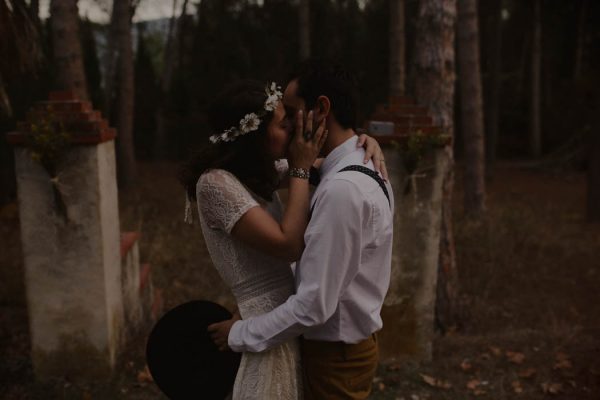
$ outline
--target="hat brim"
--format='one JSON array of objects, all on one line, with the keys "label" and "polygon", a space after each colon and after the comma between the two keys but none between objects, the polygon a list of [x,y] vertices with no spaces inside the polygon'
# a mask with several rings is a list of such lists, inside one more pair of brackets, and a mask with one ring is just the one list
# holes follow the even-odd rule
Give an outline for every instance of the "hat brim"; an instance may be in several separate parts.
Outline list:
[{"label": "hat brim", "polygon": [[198,300],[182,304],[169,311],[160,318],[149,335],[146,347],[146,359],[149,370],[155,382],[162,392],[172,400],[196,399],[223,399],[231,392],[242,354],[229,351],[220,351],[209,336],[207,328],[210,324],[229,319],[233,316],[227,309],[213,302]]}]

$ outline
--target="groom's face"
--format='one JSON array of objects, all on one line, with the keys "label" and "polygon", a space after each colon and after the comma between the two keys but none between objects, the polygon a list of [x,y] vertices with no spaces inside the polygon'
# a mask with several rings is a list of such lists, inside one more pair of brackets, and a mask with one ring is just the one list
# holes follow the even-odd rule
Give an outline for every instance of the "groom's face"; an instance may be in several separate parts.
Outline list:
[{"label": "groom's face", "polygon": [[[310,110],[306,110],[306,103],[304,99],[297,95],[298,89],[298,81],[293,79],[287,86],[283,94],[282,102],[285,108],[285,114],[286,118],[290,123],[291,127],[295,128],[298,111],[302,110],[304,119],[303,123],[305,124]],[[316,107],[312,110],[314,114],[313,128],[316,129],[321,120],[326,117],[327,112],[322,106]],[[317,99],[317,103],[320,103],[325,97],[321,96]],[[294,132],[292,131],[292,137]]]},{"label": "groom's face", "polygon": [[305,102],[303,98],[297,96],[298,84],[298,80],[292,80],[287,86],[284,92],[282,100],[283,104],[285,108],[285,116],[291,124],[291,126],[296,126],[296,119],[298,111],[302,110],[306,117]]},{"label": "groom's face", "polygon": [[298,86],[297,80],[292,80],[287,86],[283,94],[282,103],[284,107],[285,111],[285,118],[291,128],[289,137],[288,146],[294,136],[298,111],[302,110],[306,117],[305,102],[302,98],[297,96],[297,92]]}]

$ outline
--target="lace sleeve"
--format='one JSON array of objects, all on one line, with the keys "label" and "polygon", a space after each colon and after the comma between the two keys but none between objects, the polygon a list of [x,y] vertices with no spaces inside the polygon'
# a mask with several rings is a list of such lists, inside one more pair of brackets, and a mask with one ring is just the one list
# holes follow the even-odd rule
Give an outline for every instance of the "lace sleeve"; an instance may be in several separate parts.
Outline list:
[{"label": "lace sleeve", "polygon": [[227,171],[218,169],[205,172],[200,178],[197,184],[196,191],[197,195],[199,212],[209,227],[230,233],[233,227],[236,223],[249,209],[259,205],[250,193],[236,177]]}]

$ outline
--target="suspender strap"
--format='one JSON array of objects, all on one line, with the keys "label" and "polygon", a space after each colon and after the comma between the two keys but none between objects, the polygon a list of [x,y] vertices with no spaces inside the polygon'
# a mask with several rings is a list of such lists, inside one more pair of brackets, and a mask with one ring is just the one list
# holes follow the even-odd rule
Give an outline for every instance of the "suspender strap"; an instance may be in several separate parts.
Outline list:
[{"label": "suspender strap", "polygon": [[[391,203],[388,190],[382,178],[378,174],[378,173],[368,168],[361,165],[350,165],[338,171],[339,172],[351,171],[355,171],[363,173],[369,176],[375,180],[379,185],[386,197],[391,208]],[[312,216],[314,209],[316,205],[316,200],[315,200],[309,212],[309,221]]]},{"label": "suspender strap", "polygon": [[378,173],[364,166],[360,165],[350,165],[337,172],[354,171],[363,173],[369,176],[375,180],[379,185],[383,191],[391,207],[390,196],[383,180],[378,174]]}]

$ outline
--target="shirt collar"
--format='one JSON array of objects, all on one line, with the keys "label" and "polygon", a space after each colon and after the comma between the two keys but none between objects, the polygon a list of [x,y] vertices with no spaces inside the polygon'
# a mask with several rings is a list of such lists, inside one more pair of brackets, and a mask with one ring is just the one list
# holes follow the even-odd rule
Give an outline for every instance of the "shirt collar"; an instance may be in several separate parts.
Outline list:
[{"label": "shirt collar", "polygon": [[321,180],[325,179],[330,173],[334,172],[335,166],[347,155],[355,151],[357,146],[358,136],[354,135],[332,150],[327,156],[323,162],[321,166],[320,171]]}]

